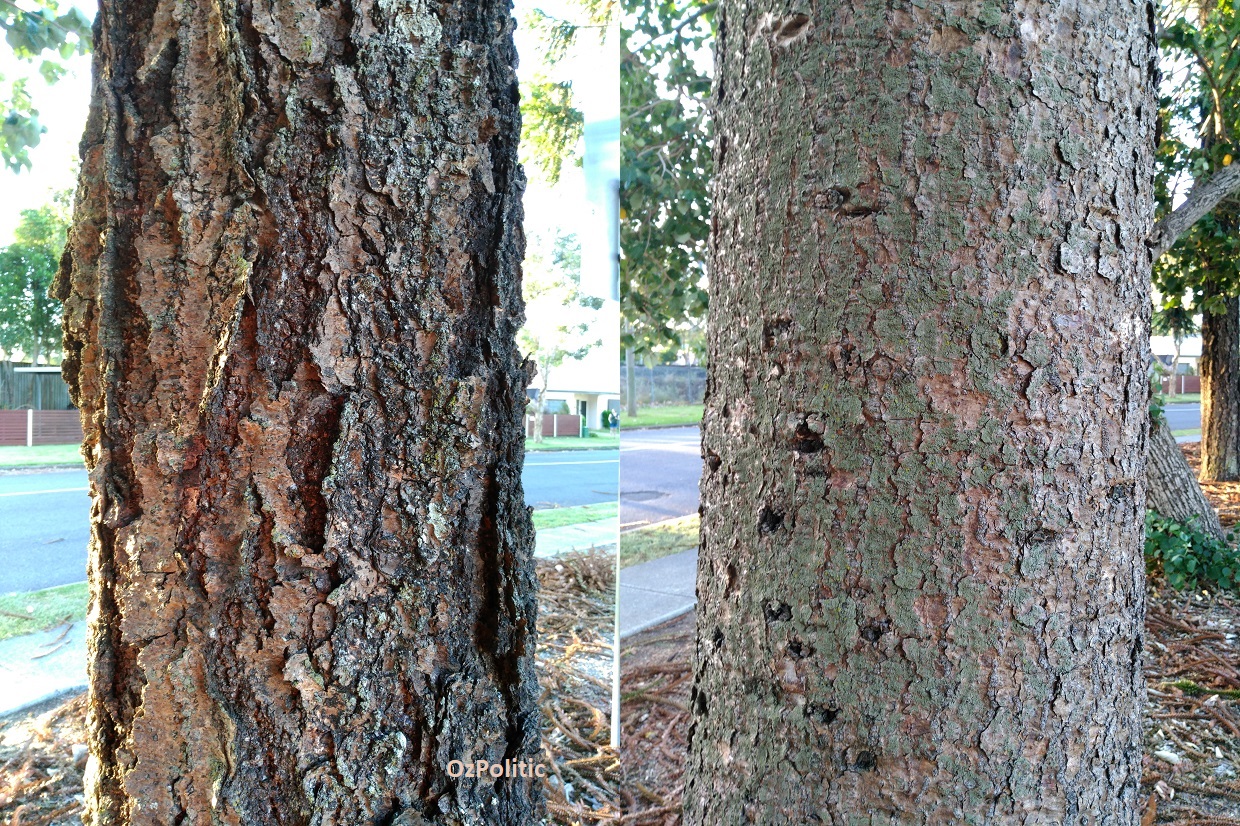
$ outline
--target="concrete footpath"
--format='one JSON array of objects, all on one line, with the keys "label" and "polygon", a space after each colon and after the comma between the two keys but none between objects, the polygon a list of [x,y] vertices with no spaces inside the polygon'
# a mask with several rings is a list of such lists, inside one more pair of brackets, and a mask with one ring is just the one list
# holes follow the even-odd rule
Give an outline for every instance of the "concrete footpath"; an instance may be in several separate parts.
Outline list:
[{"label": "concrete footpath", "polygon": [[693,609],[695,603],[697,550],[690,550],[620,569],[619,586],[619,634],[622,639],[662,623]]},{"label": "concrete footpath", "polygon": [[[86,629],[84,620],[78,620],[67,629],[62,625],[47,631],[0,641],[0,718],[23,710],[60,696],[80,692],[86,688]],[[613,517],[606,520],[541,530],[536,535],[535,557],[549,558],[574,550],[586,550],[590,548],[615,548],[618,534],[618,519]]]}]

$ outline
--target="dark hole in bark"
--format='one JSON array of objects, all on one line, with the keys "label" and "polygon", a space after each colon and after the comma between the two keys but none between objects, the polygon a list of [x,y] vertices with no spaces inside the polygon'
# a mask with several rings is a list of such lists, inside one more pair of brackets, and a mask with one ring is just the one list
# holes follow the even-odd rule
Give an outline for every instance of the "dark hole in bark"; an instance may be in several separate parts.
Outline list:
[{"label": "dark hole in bark", "polygon": [[726,570],[726,582],[724,596],[727,597],[734,591],[738,576],[737,570],[734,564],[728,563]]},{"label": "dark hole in bark", "polygon": [[693,688],[694,698],[694,704],[695,712],[698,716],[702,716],[706,715],[708,708],[707,700],[704,692]]},{"label": "dark hole in bark", "polygon": [[712,634],[712,641],[715,648],[721,647],[724,641],[724,635],[721,629],[717,627]]},{"label": "dark hole in bark", "polygon": [[763,606],[765,620],[769,623],[779,621],[789,621],[792,617],[790,607],[782,601],[768,600]]},{"label": "dark hole in bark", "polygon": [[795,13],[784,20],[784,21],[775,34],[776,41],[781,44],[785,43],[796,37],[803,32],[809,23],[809,16],[803,13]]},{"label": "dark hole in bark", "polygon": [[863,625],[860,631],[860,635],[866,640],[871,643],[876,643],[881,637],[885,633],[889,630],[889,621],[885,620],[880,621],[870,622]]},{"label": "dark hole in bark", "polygon": [[823,449],[824,443],[820,435],[813,432],[805,422],[801,422],[797,427],[792,443],[792,448],[795,452],[803,454],[816,453]]},{"label": "dark hole in bark", "polygon": [[773,533],[783,526],[784,514],[775,510],[768,505],[763,508],[759,516],[759,534],[765,536]]},{"label": "dark hole in bark", "polygon": [[860,771],[870,771],[875,769],[877,765],[876,755],[867,750],[859,752],[854,767]]},{"label": "dark hole in bark", "polygon": [[721,459],[718,454],[713,451],[707,451],[706,460],[706,464],[711,472],[718,470],[721,465]]},{"label": "dark hole in bark", "polygon": [[798,660],[803,659],[809,656],[813,653],[813,648],[799,640],[795,639],[788,644],[787,648],[789,655]]},{"label": "dark hole in bark", "polygon": [[1046,543],[1052,540],[1056,535],[1056,531],[1044,527],[1040,527],[1027,532],[1023,538],[1023,544],[1029,545]]},{"label": "dark hole in bark", "polygon": [[792,324],[792,318],[785,316],[778,317],[764,320],[763,337],[764,349],[769,350],[773,348],[778,338],[786,335],[791,328]]},{"label": "dark hole in bark", "polygon": [[1135,487],[1133,483],[1129,482],[1112,486],[1108,494],[1108,499],[1114,504],[1122,504],[1131,501],[1135,492]]},{"label": "dark hole in bark", "polygon": [[833,707],[820,705],[811,703],[806,706],[806,713],[811,719],[820,724],[825,725],[829,725],[835,721],[839,714],[839,709]]}]

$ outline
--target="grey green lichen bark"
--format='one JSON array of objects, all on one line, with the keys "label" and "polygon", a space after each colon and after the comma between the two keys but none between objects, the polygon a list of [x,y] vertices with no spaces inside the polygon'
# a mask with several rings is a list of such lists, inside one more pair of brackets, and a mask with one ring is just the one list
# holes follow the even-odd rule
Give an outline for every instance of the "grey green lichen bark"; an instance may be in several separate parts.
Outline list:
[{"label": "grey green lichen bark", "polygon": [[92,491],[88,820],[95,824],[526,824],[540,817],[538,780],[451,777],[449,761],[532,759],[538,754],[532,530],[523,501],[521,417],[528,375],[513,342],[523,315],[520,286],[522,174],[516,160],[519,120],[509,2],[404,3],[149,0],[104,3],[96,26],[95,81],[73,231],[55,290],[65,302],[66,375],[83,418]]},{"label": "grey green lichen bark", "polygon": [[1142,681],[1144,454],[1147,435],[1147,325],[1154,127],[1152,8],[1133,2],[810,2],[792,8],[763,0],[723,0],[718,25],[711,298],[694,709],[685,811],[690,824],[1133,824],[1136,820]]}]

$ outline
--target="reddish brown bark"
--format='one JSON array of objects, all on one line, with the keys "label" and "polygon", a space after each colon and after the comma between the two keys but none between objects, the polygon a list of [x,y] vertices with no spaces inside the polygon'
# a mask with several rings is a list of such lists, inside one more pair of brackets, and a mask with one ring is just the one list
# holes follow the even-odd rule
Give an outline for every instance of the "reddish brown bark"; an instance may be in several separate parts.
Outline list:
[{"label": "reddish brown bark", "polygon": [[95,83],[73,231],[55,290],[65,302],[66,374],[83,419],[93,499],[90,565],[90,821],[96,824],[527,824],[541,809],[537,780],[450,777],[451,760],[534,758],[538,747],[532,658],[535,615],[531,525],[521,496],[522,412],[527,375],[513,342],[520,321],[521,175],[515,152],[519,128],[508,2],[417,4],[146,0],[104,3],[96,26]]}]

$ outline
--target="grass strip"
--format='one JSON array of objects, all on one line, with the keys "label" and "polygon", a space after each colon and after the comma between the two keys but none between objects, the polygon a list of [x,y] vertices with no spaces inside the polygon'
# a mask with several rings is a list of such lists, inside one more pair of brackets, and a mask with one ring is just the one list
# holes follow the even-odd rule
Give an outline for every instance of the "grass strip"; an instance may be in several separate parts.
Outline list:
[{"label": "grass strip", "polygon": [[556,437],[546,436],[540,444],[532,439],[526,439],[525,446],[527,452],[577,450],[592,450],[615,449],[619,448],[619,436],[601,433],[591,433],[586,437]]},{"label": "grass strip", "polygon": [[87,583],[82,582],[46,589],[0,595],[0,640],[46,630],[63,622],[68,618],[74,621],[84,619],[86,615],[88,591]]},{"label": "grass strip", "polygon": [[0,468],[38,467],[43,466],[72,465],[83,467],[84,463],[80,451],[80,445],[75,444],[67,445],[42,445],[30,447],[22,446],[0,446]]},{"label": "grass strip", "polygon": [[694,405],[665,405],[639,409],[636,416],[628,416],[622,410],[621,417],[621,429],[625,430],[656,426],[695,425],[700,424],[702,418],[704,406],[699,403]]},{"label": "grass strip", "polygon": [[622,568],[689,550],[694,550],[698,547],[699,517],[696,513],[691,515],[622,533],[620,537],[620,564]]},{"label": "grass strip", "polygon": [[618,517],[618,503],[614,501],[588,505],[534,510],[533,515],[533,521],[535,530],[563,527]]}]

